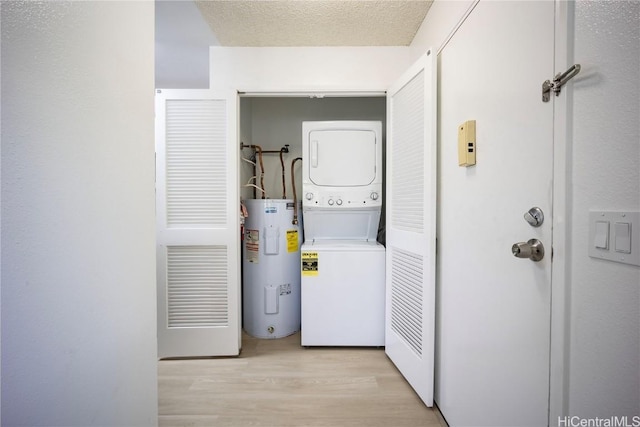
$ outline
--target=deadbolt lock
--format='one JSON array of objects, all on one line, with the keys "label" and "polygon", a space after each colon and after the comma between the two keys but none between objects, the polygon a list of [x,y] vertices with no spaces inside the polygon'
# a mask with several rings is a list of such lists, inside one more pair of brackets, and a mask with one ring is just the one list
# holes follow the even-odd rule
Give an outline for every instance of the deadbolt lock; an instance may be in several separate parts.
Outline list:
[{"label": "deadbolt lock", "polygon": [[533,261],[537,262],[543,259],[544,255],[544,247],[542,243],[537,239],[530,239],[529,241],[516,243],[512,246],[512,252],[515,257],[522,258],[527,258]]},{"label": "deadbolt lock", "polygon": [[544,221],[544,215],[542,210],[538,207],[533,207],[524,214],[524,219],[533,227],[537,227],[541,226]]}]

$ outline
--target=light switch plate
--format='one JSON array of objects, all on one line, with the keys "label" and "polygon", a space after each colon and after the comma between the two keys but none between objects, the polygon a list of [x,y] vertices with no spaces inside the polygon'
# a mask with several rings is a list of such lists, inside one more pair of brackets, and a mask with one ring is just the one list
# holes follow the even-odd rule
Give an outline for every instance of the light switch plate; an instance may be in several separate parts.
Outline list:
[{"label": "light switch plate", "polygon": [[[622,211],[603,211],[589,210],[589,256],[600,259],[638,266],[640,266],[640,212]],[[602,245],[602,222],[608,223],[608,241],[605,248],[597,247]],[[622,253],[619,249],[623,249]]]}]

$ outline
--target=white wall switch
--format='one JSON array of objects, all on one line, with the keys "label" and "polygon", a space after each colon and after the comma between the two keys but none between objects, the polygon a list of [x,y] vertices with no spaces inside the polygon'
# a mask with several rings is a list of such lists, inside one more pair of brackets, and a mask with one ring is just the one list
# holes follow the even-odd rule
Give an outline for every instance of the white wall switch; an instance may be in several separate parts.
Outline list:
[{"label": "white wall switch", "polygon": [[616,222],[614,228],[615,238],[614,236],[615,244],[615,251],[618,252],[630,254],[631,252],[631,246],[630,223],[624,222]]},{"label": "white wall switch", "polygon": [[596,258],[632,265],[640,266],[640,212],[620,211],[595,211],[593,210],[589,212],[589,256]]},{"label": "white wall switch", "polygon": [[609,235],[609,221],[596,221],[596,225],[594,241],[594,246],[599,249],[608,249]]}]

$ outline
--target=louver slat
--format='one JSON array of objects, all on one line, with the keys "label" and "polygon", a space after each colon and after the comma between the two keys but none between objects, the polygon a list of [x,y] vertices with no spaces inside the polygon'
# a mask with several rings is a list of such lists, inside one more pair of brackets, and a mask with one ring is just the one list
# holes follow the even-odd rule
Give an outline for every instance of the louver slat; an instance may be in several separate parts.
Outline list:
[{"label": "louver slat", "polygon": [[227,197],[226,114],[226,102],[222,100],[168,100],[166,106],[166,189],[167,226],[173,228],[200,226],[208,227],[225,226],[227,221]]},{"label": "louver slat", "polygon": [[390,192],[392,211],[392,224],[395,229],[420,233],[424,232],[424,161],[424,130],[425,122],[424,97],[424,72],[420,72],[394,97],[394,106],[392,119],[394,136],[392,178],[392,187]]},{"label": "louver slat", "polygon": [[228,326],[228,308],[227,251],[226,246],[168,246],[167,251],[167,293],[168,327],[173,328],[219,326]]},{"label": "louver slat", "polygon": [[422,327],[423,321],[422,317],[423,309],[422,305],[423,297],[423,257],[394,247],[392,251],[391,306],[391,327],[418,356],[422,356]]}]

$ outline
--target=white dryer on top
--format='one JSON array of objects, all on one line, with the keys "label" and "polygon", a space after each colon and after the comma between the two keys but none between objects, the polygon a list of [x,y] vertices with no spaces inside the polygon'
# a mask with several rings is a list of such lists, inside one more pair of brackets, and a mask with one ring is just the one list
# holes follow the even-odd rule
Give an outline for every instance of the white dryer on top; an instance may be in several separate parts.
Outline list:
[{"label": "white dryer on top", "polygon": [[302,123],[303,159],[303,203],[305,240],[339,239],[375,241],[379,224],[382,202],[382,125],[380,121],[315,121]]}]

